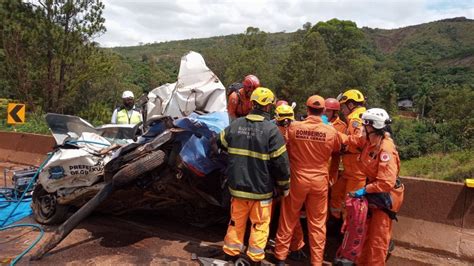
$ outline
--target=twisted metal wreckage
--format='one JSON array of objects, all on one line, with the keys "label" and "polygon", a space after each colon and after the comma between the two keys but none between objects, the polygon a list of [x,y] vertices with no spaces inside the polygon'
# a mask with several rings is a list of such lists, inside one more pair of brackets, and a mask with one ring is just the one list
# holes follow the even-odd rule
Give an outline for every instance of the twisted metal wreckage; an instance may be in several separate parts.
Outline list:
[{"label": "twisted metal wreckage", "polygon": [[[224,87],[218,78],[206,65],[201,55],[192,51],[182,58],[177,82],[160,86],[140,98],[136,103],[144,108],[144,124],[135,126],[123,125],[106,125],[96,128],[79,117],[55,114],[47,114],[46,119],[58,145],[40,173],[34,190],[32,207],[35,219],[41,224],[55,224],[63,222],[56,230],[40,247],[31,259],[37,260],[60,243],[78,224],[96,209],[117,214],[135,210],[161,210],[172,209],[174,214],[185,218],[193,224],[204,226],[225,218],[225,204],[228,200],[224,188],[225,179],[223,174],[224,164],[213,144],[214,136],[229,124],[226,108],[226,93]],[[71,217],[67,218],[71,210],[79,208]],[[145,133],[136,138],[139,128]]]}]

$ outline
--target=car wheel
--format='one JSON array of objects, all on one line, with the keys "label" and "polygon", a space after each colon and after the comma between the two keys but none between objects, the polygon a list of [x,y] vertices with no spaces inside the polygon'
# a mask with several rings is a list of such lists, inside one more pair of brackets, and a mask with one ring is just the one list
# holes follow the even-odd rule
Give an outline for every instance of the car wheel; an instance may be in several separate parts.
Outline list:
[{"label": "car wheel", "polygon": [[68,214],[70,209],[70,205],[62,205],[57,203],[56,193],[50,193],[45,190],[40,184],[37,184],[33,192],[32,197],[32,202],[31,206],[33,210],[34,218],[38,223],[48,225],[59,224],[63,222],[68,218]]}]

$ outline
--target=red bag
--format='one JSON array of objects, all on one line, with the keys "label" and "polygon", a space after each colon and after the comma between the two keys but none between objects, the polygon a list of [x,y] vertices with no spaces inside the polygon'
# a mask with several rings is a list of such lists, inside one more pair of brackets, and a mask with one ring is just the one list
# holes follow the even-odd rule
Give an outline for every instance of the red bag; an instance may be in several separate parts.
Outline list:
[{"label": "red bag", "polygon": [[343,265],[355,263],[360,255],[365,241],[367,230],[367,225],[368,203],[366,197],[358,198],[348,197],[347,196],[345,203],[345,207],[347,214],[343,225],[341,231],[344,235],[343,241],[336,254],[335,265]]}]

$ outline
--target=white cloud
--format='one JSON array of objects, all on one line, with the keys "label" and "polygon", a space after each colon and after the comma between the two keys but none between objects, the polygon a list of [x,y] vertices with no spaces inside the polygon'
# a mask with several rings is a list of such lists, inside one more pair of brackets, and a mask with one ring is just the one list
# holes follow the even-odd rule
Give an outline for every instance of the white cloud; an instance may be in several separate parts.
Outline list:
[{"label": "white cloud", "polygon": [[249,26],[253,26],[269,32],[289,31],[295,31],[308,21],[312,23],[336,18],[355,21],[359,27],[366,26],[374,28],[395,28],[447,18],[461,16],[474,18],[474,5],[473,1],[421,0],[325,0],[321,1],[311,0],[185,0],[170,1],[160,0],[156,1],[146,0],[133,1],[129,0],[105,0],[104,16],[106,21],[107,32],[96,40],[104,47],[136,45],[140,42],[147,43],[241,33]]}]

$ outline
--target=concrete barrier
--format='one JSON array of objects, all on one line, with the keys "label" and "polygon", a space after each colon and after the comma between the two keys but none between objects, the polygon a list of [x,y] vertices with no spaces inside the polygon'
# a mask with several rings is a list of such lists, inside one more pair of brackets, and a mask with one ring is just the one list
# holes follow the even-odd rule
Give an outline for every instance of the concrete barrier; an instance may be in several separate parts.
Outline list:
[{"label": "concrete barrier", "polygon": [[25,165],[39,166],[46,157],[47,153],[51,151],[55,145],[54,137],[50,136],[24,133],[10,132],[4,132],[0,131],[0,161],[9,162]]},{"label": "concrete barrier", "polygon": [[405,185],[405,198],[403,206],[399,214],[399,223],[395,222],[393,228],[393,237],[398,244],[405,246],[474,261],[474,189],[468,188],[463,184],[451,182],[408,177],[403,177],[402,180]]}]

